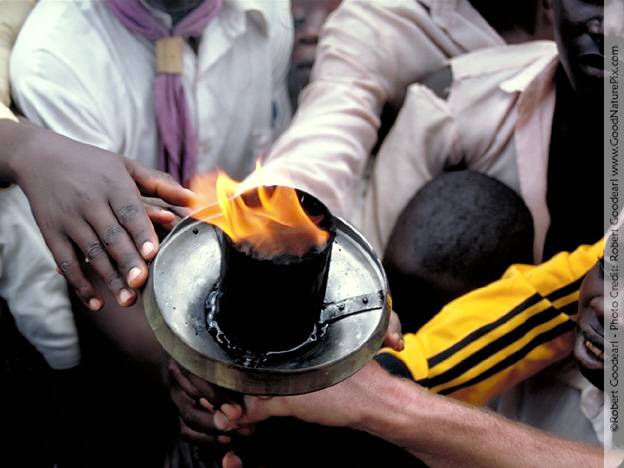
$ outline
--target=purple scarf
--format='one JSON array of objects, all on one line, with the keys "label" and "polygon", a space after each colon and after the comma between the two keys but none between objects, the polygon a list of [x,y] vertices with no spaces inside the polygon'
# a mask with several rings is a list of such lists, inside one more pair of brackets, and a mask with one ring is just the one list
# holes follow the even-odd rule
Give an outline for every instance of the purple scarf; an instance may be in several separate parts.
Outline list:
[{"label": "purple scarf", "polygon": [[[187,183],[197,168],[198,150],[197,134],[193,126],[191,117],[181,79],[182,67],[182,40],[168,40],[164,38],[179,38],[200,37],[207,24],[219,13],[223,0],[206,0],[182,19],[170,30],[159,20],[138,0],[106,0],[106,4],[114,16],[130,31],[156,43],[157,53],[157,75],[154,82],[154,99],[159,138],[159,169],[167,172],[180,182]],[[163,54],[165,66],[160,65]],[[159,49],[165,51],[159,55]]]}]

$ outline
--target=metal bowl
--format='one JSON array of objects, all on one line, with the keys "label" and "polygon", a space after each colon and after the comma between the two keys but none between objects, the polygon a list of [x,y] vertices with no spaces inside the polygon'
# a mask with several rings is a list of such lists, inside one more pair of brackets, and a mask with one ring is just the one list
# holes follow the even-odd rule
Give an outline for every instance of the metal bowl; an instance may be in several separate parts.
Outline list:
[{"label": "metal bowl", "polygon": [[[327,324],[326,332],[317,344],[304,353],[285,360],[270,360],[247,365],[226,352],[207,331],[205,305],[208,294],[219,279],[221,252],[215,229],[212,225],[188,216],[177,225],[164,241],[156,258],[151,264],[149,280],[143,294],[146,316],[157,338],[169,355],[192,373],[216,385],[245,394],[288,395],[311,392],[336,384],[352,375],[371,359],[381,346],[387,328],[390,311],[390,302],[386,277],[380,262],[369,243],[348,223],[336,217],[336,235],[332,251],[323,314]],[[202,219],[201,211],[194,216]],[[298,312],[293,304],[293,313]]]}]

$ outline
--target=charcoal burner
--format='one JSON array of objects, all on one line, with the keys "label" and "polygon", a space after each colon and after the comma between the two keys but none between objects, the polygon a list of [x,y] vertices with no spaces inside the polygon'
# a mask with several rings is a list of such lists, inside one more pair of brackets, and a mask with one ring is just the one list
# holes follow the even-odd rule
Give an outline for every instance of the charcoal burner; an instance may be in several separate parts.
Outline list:
[{"label": "charcoal burner", "polygon": [[331,234],[326,245],[314,249],[300,258],[285,256],[279,258],[261,259],[248,249],[235,245],[225,233],[215,226],[196,219],[206,219],[210,207],[180,222],[164,241],[156,258],[150,266],[150,276],[144,295],[146,315],[156,336],[168,353],[191,372],[217,385],[243,393],[284,395],[310,392],[335,384],[353,374],[373,356],[383,341],[390,311],[387,283],[381,264],[370,246],[352,226],[327,212],[326,208],[309,195],[301,194],[304,209],[310,214],[323,220],[321,226]]},{"label": "charcoal burner", "polygon": [[220,265],[220,279],[208,297],[206,305],[209,331],[220,341],[219,335],[223,333],[222,340],[233,353],[248,355],[301,350],[303,344],[313,342],[309,338],[316,332],[325,298],[330,256],[335,235],[335,225],[331,216],[321,204],[310,196],[299,194],[300,202],[306,213],[322,220],[318,226],[329,234],[329,239],[321,246],[311,248],[304,256],[282,254],[272,258],[265,258],[247,246],[238,246],[224,232],[217,228],[217,235],[223,256]]}]

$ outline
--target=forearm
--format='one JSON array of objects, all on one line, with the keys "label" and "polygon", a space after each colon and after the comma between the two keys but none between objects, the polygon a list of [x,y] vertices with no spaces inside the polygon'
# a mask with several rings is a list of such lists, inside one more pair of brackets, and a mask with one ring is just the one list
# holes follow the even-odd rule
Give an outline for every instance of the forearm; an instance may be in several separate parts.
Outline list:
[{"label": "forearm", "polygon": [[[35,159],[42,155],[42,150],[58,147],[59,151],[70,149],[66,144],[71,141],[62,136],[24,120],[20,122],[16,119],[0,118],[0,183],[13,183],[20,184],[20,177],[24,176],[27,170],[36,163]],[[0,112],[4,109],[0,108]]]},{"label": "forearm", "polygon": [[603,450],[593,446],[563,440],[520,424],[509,421],[490,413],[431,393],[406,380],[389,377],[380,377],[374,384],[361,388],[370,394],[360,400],[367,403],[358,410],[361,414],[357,428],[389,441],[405,449],[432,467],[441,466],[495,466],[518,467],[541,466],[557,467],[580,466],[603,466]]},{"label": "forearm", "polygon": [[349,217],[359,194],[359,184],[370,153],[377,139],[381,109],[386,101],[400,101],[408,85],[442,66],[450,55],[459,54],[459,49],[449,50],[436,42],[436,37],[444,35],[431,19],[428,12],[420,3],[410,0],[344,1],[324,26],[319,46],[311,83],[302,93],[297,113],[291,126],[272,149],[265,171],[266,178],[253,180],[250,184],[291,184],[318,197],[336,214]]}]

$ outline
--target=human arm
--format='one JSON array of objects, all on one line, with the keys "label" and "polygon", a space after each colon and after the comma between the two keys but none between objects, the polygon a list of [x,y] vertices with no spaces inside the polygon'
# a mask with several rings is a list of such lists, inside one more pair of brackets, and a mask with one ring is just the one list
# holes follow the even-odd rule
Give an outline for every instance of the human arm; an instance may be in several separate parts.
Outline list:
[{"label": "human arm", "polygon": [[604,245],[602,241],[592,246],[582,246],[572,253],[560,253],[547,262],[536,266],[518,265],[510,267],[502,279],[459,298],[448,304],[418,332],[404,335],[406,348],[398,353],[389,349],[383,350],[377,358],[386,366],[399,370],[401,374],[436,392],[475,404],[483,404],[496,395],[570,354],[573,340],[572,334],[580,284],[585,275],[602,255]]},{"label": "human arm", "polygon": [[256,397],[245,397],[245,414],[240,421],[246,423],[256,422],[272,416],[293,416],[308,422],[331,426],[348,427],[367,432],[402,447],[430,466],[493,466],[520,467],[544,466],[555,467],[582,466],[602,466],[605,460],[608,466],[616,466],[623,456],[608,452],[606,461],[601,448],[564,440],[453,400],[436,395],[407,380],[391,376],[375,363],[370,363],[357,374],[337,385],[308,395],[263,399]]},{"label": "human arm", "polygon": [[[20,36],[12,57],[11,66],[12,89],[16,103],[31,121],[49,128],[57,134],[32,126],[0,120],[1,155],[7,163],[3,176],[20,184],[30,201],[32,210],[57,263],[83,302],[95,310],[102,307],[102,295],[85,276],[78,257],[87,258],[117,302],[124,306],[132,305],[136,298],[135,290],[143,285],[147,276],[146,260],[153,258],[158,248],[158,240],[141,201],[137,185],[146,194],[160,196],[173,204],[187,204],[192,195],[167,176],[117,156],[124,140],[123,124],[117,120],[103,119],[104,115],[114,115],[116,102],[113,98],[95,102],[102,94],[87,70],[83,75],[71,66],[71,54],[57,55],[41,46],[41,37],[27,31],[25,35]],[[41,8],[66,8],[66,3],[39,5],[30,20],[35,20]],[[74,254],[74,246],[78,247],[80,255]]]},{"label": "human arm", "polygon": [[[0,181],[19,184],[29,199],[31,209],[58,266],[83,302],[92,309],[97,310],[102,306],[102,296],[84,275],[72,244],[80,246],[85,257],[89,257],[120,305],[127,306],[134,302],[135,294],[126,289],[126,284],[131,288],[140,288],[147,279],[146,261],[154,257],[158,249],[158,239],[140,197],[141,193],[156,196],[175,205],[188,205],[193,195],[168,176],[110,152],[77,142],[32,125],[0,118]],[[152,219],[167,223],[174,216],[164,210],[160,213],[152,211]]]},{"label": "human arm", "polygon": [[[288,131],[277,141],[268,158],[262,178],[251,178],[247,186],[261,183],[293,185],[320,198],[336,215],[347,216],[351,214],[358,192],[358,185],[377,137],[380,112],[387,101],[401,101],[408,85],[421,79],[443,66],[448,58],[470,50],[503,43],[494,32],[489,35],[485,32],[489,27],[466,2],[461,2],[461,12],[448,12],[432,17],[422,2],[411,0],[369,0],[365,1],[345,1],[329,18],[322,31],[311,82],[301,95],[298,110]],[[454,26],[443,25],[442,16]]]}]

